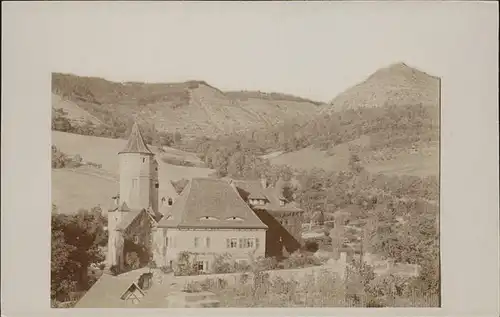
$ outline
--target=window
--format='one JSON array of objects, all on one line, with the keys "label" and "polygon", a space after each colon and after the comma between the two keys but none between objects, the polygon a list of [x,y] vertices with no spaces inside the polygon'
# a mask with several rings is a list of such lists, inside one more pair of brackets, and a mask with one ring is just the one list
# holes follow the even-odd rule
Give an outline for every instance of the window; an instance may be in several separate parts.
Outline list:
[{"label": "window", "polygon": [[137,187],[137,179],[133,179],[132,182],[132,187],[135,188]]},{"label": "window", "polygon": [[170,268],[173,268],[173,260],[170,260],[169,262]]},{"label": "window", "polygon": [[137,235],[135,235],[133,239],[134,239],[134,243],[137,244],[139,243],[139,236]]},{"label": "window", "polygon": [[285,205],[285,201],[281,199],[280,202],[280,206],[284,206]]},{"label": "window", "polygon": [[159,188],[159,183],[155,183],[155,188],[159,189],[157,188]]},{"label": "window", "polygon": [[259,248],[259,239],[257,238],[255,238],[255,247],[258,248]]},{"label": "window", "polygon": [[246,247],[249,248],[253,248],[254,246],[254,239],[247,239],[246,243]]},{"label": "window", "polygon": [[145,158],[142,158],[142,162],[144,163],[145,162]]},{"label": "window", "polygon": [[236,238],[232,238],[230,239],[226,239],[227,247],[228,248],[237,248],[238,244],[238,239]]},{"label": "window", "polygon": [[165,246],[167,246],[168,248],[169,244],[170,237],[166,237],[165,240]]},{"label": "window", "polygon": [[204,269],[204,262],[202,261],[197,261],[195,264],[195,269],[199,271],[203,271]]},{"label": "window", "polygon": [[173,202],[172,198],[169,198],[168,200],[168,204],[170,207],[173,203]]},{"label": "window", "polygon": [[155,171],[158,171],[158,167],[155,167]]},{"label": "window", "polygon": [[242,248],[254,248],[255,243],[253,242],[255,241],[254,238],[240,238],[239,241],[239,247]]},{"label": "window", "polygon": [[225,220],[231,220],[242,221],[243,219],[238,217],[232,216],[234,217],[230,217]]},{"label": "window", "polygon": [[206,247],[209,248],[210,248],[210,244],[211,240],[210,242],[210,237],[206,237],[205,242]]},{"label": "window", "polygon": [[161,200],[162,204],[165,203],[166,199],[167,198],[163,197],[162,198]]},{"label": "window", "polygon": [[199,237],[195,237],[194,240],[194,246],[195,248],[199,247],[199,242],[200,238]]}]

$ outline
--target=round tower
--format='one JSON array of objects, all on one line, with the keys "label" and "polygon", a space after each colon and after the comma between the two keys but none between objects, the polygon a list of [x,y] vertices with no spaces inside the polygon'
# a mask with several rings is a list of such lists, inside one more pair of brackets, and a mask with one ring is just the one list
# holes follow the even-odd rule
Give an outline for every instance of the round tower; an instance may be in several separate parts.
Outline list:
[{"label": "round tower", "polygon": [[152,207],[155,212],[158,211],[158,166],[153,153],[149,149],[145,143],[137,123],[134,123],[128,142],[124,150],[119,153],[120,196],[120,205],[126,203],[130,209],[145,209]]},{"label": "round tower", "polygon": [[121,270],[124,265],[124,237],[122,233],[120,225],[126,214],[136,210],[148,209],[150,206],[156,213],[158,210],[158,166],[153,153],[149,149],[145,143],[137,123],[134,123],[128,142],[124,150],[118,153],[119,159],[119,194],[116,198],[116,207],[108,212],[108,254],[107,259],[109,267],[116,266]]}]

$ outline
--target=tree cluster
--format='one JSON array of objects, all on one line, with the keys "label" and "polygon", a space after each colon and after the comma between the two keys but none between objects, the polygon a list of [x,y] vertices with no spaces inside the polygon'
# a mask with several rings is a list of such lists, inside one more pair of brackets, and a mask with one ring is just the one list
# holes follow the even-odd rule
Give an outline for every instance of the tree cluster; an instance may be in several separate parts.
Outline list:
[{"label": "tree cluster", "polygon": [[88,271],[91,264],[98,264],[104,261],[104,255],[101,249],[107,242],[107,234],[103,227],[106,226],[107,220],[96,207],[90,211],[82,210],[70,215],[57,212],[57,207],[53,205],[51,225],[51,298],[58,301],[65,301],[70,300],[72,292],[86,291],[95,281],[89,276]]}]

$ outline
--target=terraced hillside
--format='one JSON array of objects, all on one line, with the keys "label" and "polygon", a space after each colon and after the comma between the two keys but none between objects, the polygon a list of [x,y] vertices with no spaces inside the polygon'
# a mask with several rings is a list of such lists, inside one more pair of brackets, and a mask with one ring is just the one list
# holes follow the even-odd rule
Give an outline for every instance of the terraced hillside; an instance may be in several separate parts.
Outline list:
[{"label": "terraced hillside", "polygon": [[81,77],[69,74],[53,73],[52,80],[53,106],[61,99],[76,105],[104,123],[111,125],[118,119],[128,119],[138,117],[154,125],[159,131],[174,132],[178,131],[184,135],[191,136],[205,136],[212,137],[240,131],[262,128],[288,120],[297,120],[304,121],[313,117],[324,105],[317,102],[283,94],[264,94],[253,92],[231,92],[225,93],[203,81],[192,81],[180,83],[119,83],[92,77]]}]

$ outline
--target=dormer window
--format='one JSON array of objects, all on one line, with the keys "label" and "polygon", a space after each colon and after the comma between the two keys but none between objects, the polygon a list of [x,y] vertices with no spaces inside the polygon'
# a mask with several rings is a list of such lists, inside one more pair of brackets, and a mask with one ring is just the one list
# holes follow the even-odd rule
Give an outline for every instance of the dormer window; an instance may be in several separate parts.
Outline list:
[{"label": "dormer window", "polygon": [[169,198],[168,200],[168,204],[170,207],[173,203],[173,202],[172,198]]},{"label": "dormer window", "polygon": [[241,221],[243,220],[242,218],[233,216],[234,217],[230,217],[225,220],[237,221]]},{"label": "dormer window", "polygon": [[205,217],[201,217],[200,220],[219,220],[215,217],[209,216],[203,216]]},{"label": "dormer window", "polygon": [[285,200],[281,199],[280,202],[280,206],[284,206],[285,204]]}]

